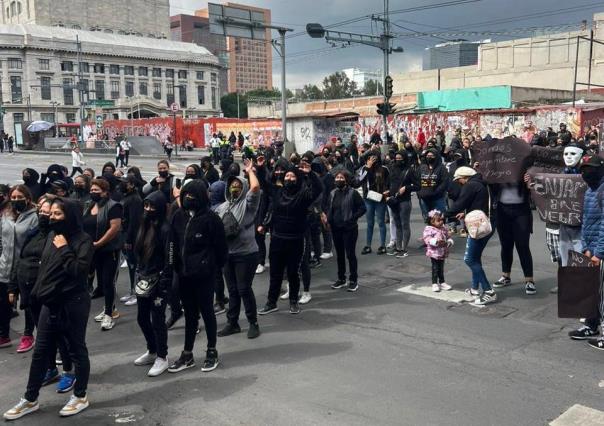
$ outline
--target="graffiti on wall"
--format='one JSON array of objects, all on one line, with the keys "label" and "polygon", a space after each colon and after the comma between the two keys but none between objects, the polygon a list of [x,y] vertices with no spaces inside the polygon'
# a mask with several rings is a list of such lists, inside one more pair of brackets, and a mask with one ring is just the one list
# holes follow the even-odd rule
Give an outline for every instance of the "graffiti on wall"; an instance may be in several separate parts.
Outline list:
[{"label": "graffiti on wall", "polygon": [[483,135],[489,134],[496,138],[501,138],[514,135],[520,137],[529,142],[534,134],[551,127],[556,131],[561,123],[566,123],[569,131],[575,135],[581,135],[580,119],[578,110],[573,108],[565,108],[557,109],[549,108],[547,109],[539,109],[524,113],[510,113],[482,114],[480,117],[480,128]]}]

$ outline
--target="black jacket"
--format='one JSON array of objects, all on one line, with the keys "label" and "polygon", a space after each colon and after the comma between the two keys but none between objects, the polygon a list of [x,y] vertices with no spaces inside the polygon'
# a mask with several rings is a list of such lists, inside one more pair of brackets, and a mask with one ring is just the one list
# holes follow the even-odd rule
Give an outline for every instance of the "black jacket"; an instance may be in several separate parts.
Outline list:
[{"label": "black jacket", "polygon": [[[419,183],[417,180],[417,176],[414,170],[406,164],[399,166],[393,163],[389,166],[390,173],[389,178],[390,184],[389,189],[391,197],[396,196],[399,201],[407,201],[411,199],[411,193],[419,191]],[[398,191],[403,187],[407,188],[403,194],[399,196]]]},{"label": "black jacket", "polygon": [[[16,260],[15,266],[13,269],[15,273],[15,278],[9,285],[9,293],[19,294],[21,288],[27,288],[31,289],[34,285],[36,281],[40,267],[40,260],[46,244],[48,234],[36,228],[28,236],[21,250],[20,256]],[[20,294],[20,306],[24,308],[29,305],[29,298],[27,294]]]},{"label": "black jacket", "polygon": [[351,230],[357,227],[357,222],[366,212],[366,206],[359,192],[347,185],[343,190],[335,189],[330,192],[329,197],[329,206],[326,213],[331,227],[337,229]]},{"label": "black jacket", "polygon": [[220,178],[218,171],[212,166],[210,166],[210,167],[207,171],[203,171],[203,178],[210,184],[211,184],[219,180]]},{"label": "black jacket", "polygon": [[122,201],[124,212],[123,214],[122,229],[124,236],[123,240],[125,244],[134,244],[142,220],[143,212],[143,202],[136,189],[134,191],[125,195]]},{"label": "black jacket", "polygon": [[433,150],[436,155],[436,163],[431,167],[427,164],[423,163],[419,166],[417,177],[419,181],[420,188],[418,192],[418,198],[423,199],[432,200],[444,197],[449,185],[449,178],[448,173],[442,162],[441,158],[437,151]]},{"label": "black jacket", "polygon": [[91,238],[82,230],[82,215],[78,204],[71,200],[63,199],[66,219],[68,227],[65,237],[68,244],[60,248],[55,247],[53,240],[55,235],[52,231],[48,237],[41,259],[40,268],[37,279],[31,293],[31,297],[37,303],[49,306],[60,305],[71,296],[87,292],[88,275],[94,252]]},{"label": "black jacket", "polygon": [[492,209],[489,209],[489,189],[479,173],[470,178],[466,184],[462,186],[461,191],[459,196],[449,208],[446,214],[447,217],[451,217],[463,212],[463,213],[475,210],[481,210],[488,215],[493,213]]}]

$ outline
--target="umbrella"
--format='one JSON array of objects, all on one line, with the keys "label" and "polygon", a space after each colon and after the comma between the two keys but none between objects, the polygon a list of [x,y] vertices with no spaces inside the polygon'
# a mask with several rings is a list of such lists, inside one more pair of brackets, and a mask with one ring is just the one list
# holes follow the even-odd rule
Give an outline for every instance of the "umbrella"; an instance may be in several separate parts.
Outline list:
[{"label": "umbrella", "polygon": [[31,133],[49,130],[51,128],[55,126],[53,125],[55,124],[44,121],[34,121],[25,129],[29,132],[33,132]]}]

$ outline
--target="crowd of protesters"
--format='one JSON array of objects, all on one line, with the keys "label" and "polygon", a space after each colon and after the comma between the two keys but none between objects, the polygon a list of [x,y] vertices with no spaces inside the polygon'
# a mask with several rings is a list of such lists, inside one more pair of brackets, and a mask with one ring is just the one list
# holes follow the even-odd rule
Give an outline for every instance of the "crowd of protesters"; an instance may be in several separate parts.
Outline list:
[{"label": "crowd of protesters", "polygon": [[[316,152],[294,153],[285,159],[281,142],[257,149],[233,133],[228,138],[215,133],[209,143],[211,155],[176,172],[165,159],[157,162],[157,176],[147,183],[136,166],[122,169],[108,161],[98,173],[86,166],[80,152],[74,148],[72,172],[55,163],[42,174],[31,168],[23,170],[23,184],[12,186],[0,185],[0,348],[12,346],[9,327],[15,304],[25,313],[25,328],[16,349],[19,354],[33,350],[26,391],[17,404],[3,415],[7,420],[17,419],[38,409],[39,388],[57,381],[57,392],[74,392],[60,413],[62,417],[77,414],[89,406],[87,389],[90,367],[85,337],[92,298],[104,298],[103,310],[94,317],[104,332],[115,328],[119,318],[118,302],[137,307],[137,321],[147,349],[132,363],[149,367],[148,376],[155,377],[165,372],[176,373],[195,366],[194,345],[202,318],[207,344],[201,370],[208,373],[220,365],[216,339],[242,332],[240,321],[242,306],[248,324],[247,339],[260,336],[259,317],[279,310],[279,300],[287,301],[289,314],[301,314],[301,306],[311,302],[312,271],[335,255],[338,271],[331,288],[356,292],[359,287],[357,252],[360,219],[365,218],[367,226],[360,255],[391,255],[405,262],[412,236],[411,216],[416,198],[427,227],[418,235],[432,266],[431,289],[435,292],[452,290],[445,280],[446,263],[455,233],[466,239],[464,261],[470,270],[471,284],[465,291],[476,307],[497,302],[496,288],[510,285],[514,247],[523,270],[525,294],[536,295],[530,240],[533,227],[528,178],[512,184],[488,185],[482,177],[472,146],[481,137],[457,131],[449,142],[440,127],[429,140],[422,131],[413,142],[402,129],[399,140],[384,144],[376,131],[369,143],[359,144],[355,134],[346,145],[340,138]],[[572,229],[546,223],[548,247],[553,261],[563,264],[562,248],[568,243],[589,256],[596,266],[604,256],[604,161],[598,155],[598,132],[593,128],[584,140],[575,140],[563,124],[558,132],[538,133],[529,143],[563,151],[566,173],[581,174],[588,186],[583,225]],[[501,245],[501,278],[489,281],[481,263],[482,253],[496,230]],[[569,334],[572,339],[588,340],[593,347],[604,349],[598,330],[602,318],[587,318],[584,325]],[[182,351],[177,358],[168,359],[168,330],[184,317],[185,333]],[[260,307],[252,284],[268,269],[269,290]],[[123,297],[117,298],[116,281],[122,260],[128,265],[128,287]],[[117,160],[126,167],[129,144],[118,147]],[[226,312],[226,324],[218,331],[216,316]],[[235,148],[243,153],[243,166],[233,160]],[[59,375],[57,359],[62,363],[63,373]],[[374,244],[375,224],[379,233]]]}]

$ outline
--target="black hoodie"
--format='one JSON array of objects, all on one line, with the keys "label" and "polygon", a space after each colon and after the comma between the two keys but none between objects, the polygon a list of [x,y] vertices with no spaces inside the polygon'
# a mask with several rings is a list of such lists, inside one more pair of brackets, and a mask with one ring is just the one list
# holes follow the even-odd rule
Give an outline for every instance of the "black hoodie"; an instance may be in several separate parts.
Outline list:
[{"label": "black hoodie", "polygon": [[480,174],[476,174],[470,177],[467,183],[461,187],[461,191],[459,196],[449,208],[446,213],[446,217],[452,217],[460,213],[464,213],[476,210],[482,210],[485,214],[490,215],[492,212],[489,206],[489,191],[487,186]]},{"label": "black hoodie", "polygon": [[[419,184],[417,181],[417,176],[414,170],[409,166],[407,157],[404,152],[400,153],[403,157],[402,164],[397,164],[394,160],[389,167],[390,176],[389,174],[390,187],[389,185],[390,196],[395,197],[400,201],[409,201],[411,198],[411,193],[419,190]],[[402,187],[405,187],[405,192],[401,195],[397,194]]]},{"label": "black hoodie", "polygon": [[30,296],[38,303],[49,306],[60,305],[72,296],[87,293],[87,279],[94,252],[91,238],[82,230],[82,214],[78,203],[63,197],[62,201],[67,227],[67,231],[64,236],[69,244],[60,248],[56,247],[53,242],[55,233],[50,231],[41,259],[40,268],[36,282]]},{"label": "black hoodie", "polygon": [[31,179],[27,181],[29,182],[24,182],[24,185],[31,191],[32,199],[35,203],[43,193],[42,190],[43,190],[42,186],[38,181],[40,177],[39,173],[35,170],[31,168],[27,168],[25,169],[28,173]]},{"label": "black hoodie", "polygon": [[440,155],[436,149],[430,149],[426,152],[432,152],[435,156],[435,162],[431,167],[423,161],[418,170],[418,178],[420,186],[418,197],[421,199],[432,200],[444,197],[449,185],[449,178],[448,173],[442,162]]},{"label": "black hoodie", "polygon": [[[135,241],[142,220],[143,210],[143,202],[136,188],[131,192],[124,194],[121,202],[123,206],[122,232],[125,234],[123,240],[125,244],[133,245]],[[161,194],[163,199],[166,199],[160,191],[156,191],[149,195],[151,196],[157,193]]]}]

